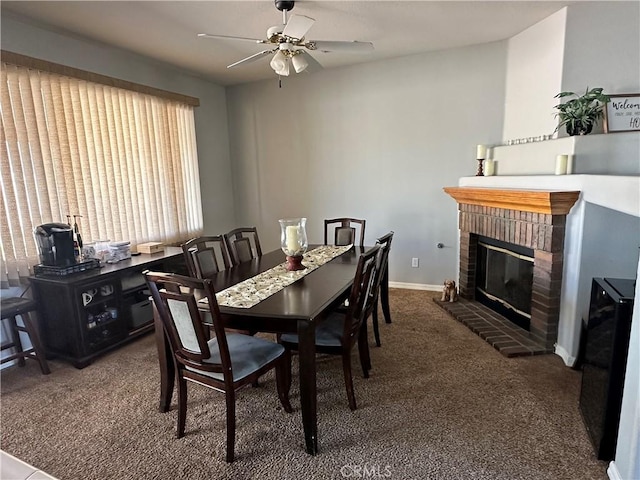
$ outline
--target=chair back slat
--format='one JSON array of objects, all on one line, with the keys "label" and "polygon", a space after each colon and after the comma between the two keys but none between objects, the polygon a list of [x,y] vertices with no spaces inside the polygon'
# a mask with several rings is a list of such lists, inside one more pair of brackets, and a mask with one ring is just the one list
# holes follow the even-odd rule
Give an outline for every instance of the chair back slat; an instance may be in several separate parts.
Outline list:
[{"label": "chair back slat", "polygon": [[364,247],[364,241],[366,222],[365,220],[345,217],[345,218],[324,219],[325,228],[324,237],[324,244],[327,245],[330,237],[329,233],[332,228],[334,229],[334,245],[344,246],[342,245],[356,244],[357,234],[356,229],[359,229],[359,246]]},{"label": "chair back slat", "polygon": [[252,252],[250,240],[247,238],[241,238],[234,241],[233,244],[236,256],[240,263],[252,260],[254,256]]},{"label": "chair back slat", "polygon": [[198,278],[207,278],[227,268],[220,268],[220,265],[217,259],[215,250],[211,249],[204,249],[206,250],[196,251],[192,253],[195,269],[195,276]]},{"label": "chair back slat", "polygon": [[262,256],[262,251],[256,227],[242,227],[233,230],[225,234],[224,237],[231,262],[233,266]]},{"label": "chair back slat", "polygon": [[353,244],[355,241],[355,236],[356,232],[354,227],[339,227],[335,229],[335,236],[334,241],[336,246],[343,246]]},{"label": "chair back slat", "polygon": [[357,338],[361,325],[366,319],[372,308],[374,280],[377,267],[380,250],[380,246],[376,246],[371,249],[360,256],[349,299],[349,305],[345,320],[342,345],[344,346],[353,344]]},{"label": "chair back slat", "polygon": [[191,352],[199,357],[209,357],[210,355],[206,342],[202,345],[197,333],[190,310],[189,302],[181,299],[170,298],[165,292],[161,292],[161,295],[165,296],[167,305],[182,349]]}]

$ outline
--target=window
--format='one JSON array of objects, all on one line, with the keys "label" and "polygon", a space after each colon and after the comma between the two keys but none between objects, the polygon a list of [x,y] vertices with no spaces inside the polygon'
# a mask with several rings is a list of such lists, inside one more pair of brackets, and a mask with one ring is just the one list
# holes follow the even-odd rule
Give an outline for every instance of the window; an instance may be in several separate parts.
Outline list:
[{"label": "window", "polygon": [[84,242],[108,239],[112,241],[129,240],[132,245],[149,241],[160,241],[170,244],[200,235],[203,230],[193,106],[178,101],[63,75],[2,62],[1,71],[0,113],[2,124],[0,131],[1,214],[2,285],[15,284],[40,262],[32,230],[38,225],[51,222],[67,223],[67,215],[81,215],[79,223]]}]

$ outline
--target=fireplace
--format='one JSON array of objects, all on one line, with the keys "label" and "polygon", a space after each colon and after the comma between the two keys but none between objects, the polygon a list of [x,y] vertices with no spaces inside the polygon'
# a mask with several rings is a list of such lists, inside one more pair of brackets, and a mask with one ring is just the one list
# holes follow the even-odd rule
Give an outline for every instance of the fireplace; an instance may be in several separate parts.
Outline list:
[{"label": "fireplace", "polygon": [[[557,338],[562,280],[564,243],[566,216],[578,197],[579,192],[571,192],[460,187],[449,187],[444,190],[458,202],[460,237],[459,289],[461,300],[458,304],[443,305],[452,315],[462,321],[506,355],[511,356],[552,352]],[[499,269],[488,282],[482,270],[488,264]],[[518,317],[515,323],[507,317]],[[522,288],[516,293],[515,283]]]},{"label": "fireplace", "polygon": [[526,331],[530,331],[531,307],[533,280],[534,253],[532,249],[527,248],[479,235],[476,271],[476,287],[475,296],[476,300],[502,315],[509,320]]}]

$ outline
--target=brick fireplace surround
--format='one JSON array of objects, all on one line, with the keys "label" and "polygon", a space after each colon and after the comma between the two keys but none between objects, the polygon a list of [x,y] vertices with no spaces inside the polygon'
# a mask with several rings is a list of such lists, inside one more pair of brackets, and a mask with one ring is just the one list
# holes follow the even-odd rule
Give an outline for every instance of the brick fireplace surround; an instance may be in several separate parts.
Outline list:
[{"label": "brick fireplace surround", "polygon": [[[563,268],[563,256],[566,216],[578,198],[580,191],[512,190],[488,188],[448,187],[443,189],[459,203],[460,250],[459,283],[460,301],[453,303],[437,303],[506,356],[530,355],[553,352],[557,338]],[[529,248],[534,251],[534,259],[530,331],[526,331],[495,312],[474,300],[478,235]]]}]

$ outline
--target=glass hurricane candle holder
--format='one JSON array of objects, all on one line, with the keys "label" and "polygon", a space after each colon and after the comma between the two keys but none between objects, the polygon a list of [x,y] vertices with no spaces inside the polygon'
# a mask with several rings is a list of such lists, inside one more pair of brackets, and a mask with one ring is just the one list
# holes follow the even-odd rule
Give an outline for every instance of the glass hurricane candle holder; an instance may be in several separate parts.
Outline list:
[{"label": "glass hurricane candle holder", "polygon": [[303,254],[307,251],[308,245],[306,230],[306,218],[296,218],[292,219],[279,219],[281,230],[281,247],[286,256],[287,263],[286,268],[289,272],[306,268],[302,264]]}]

